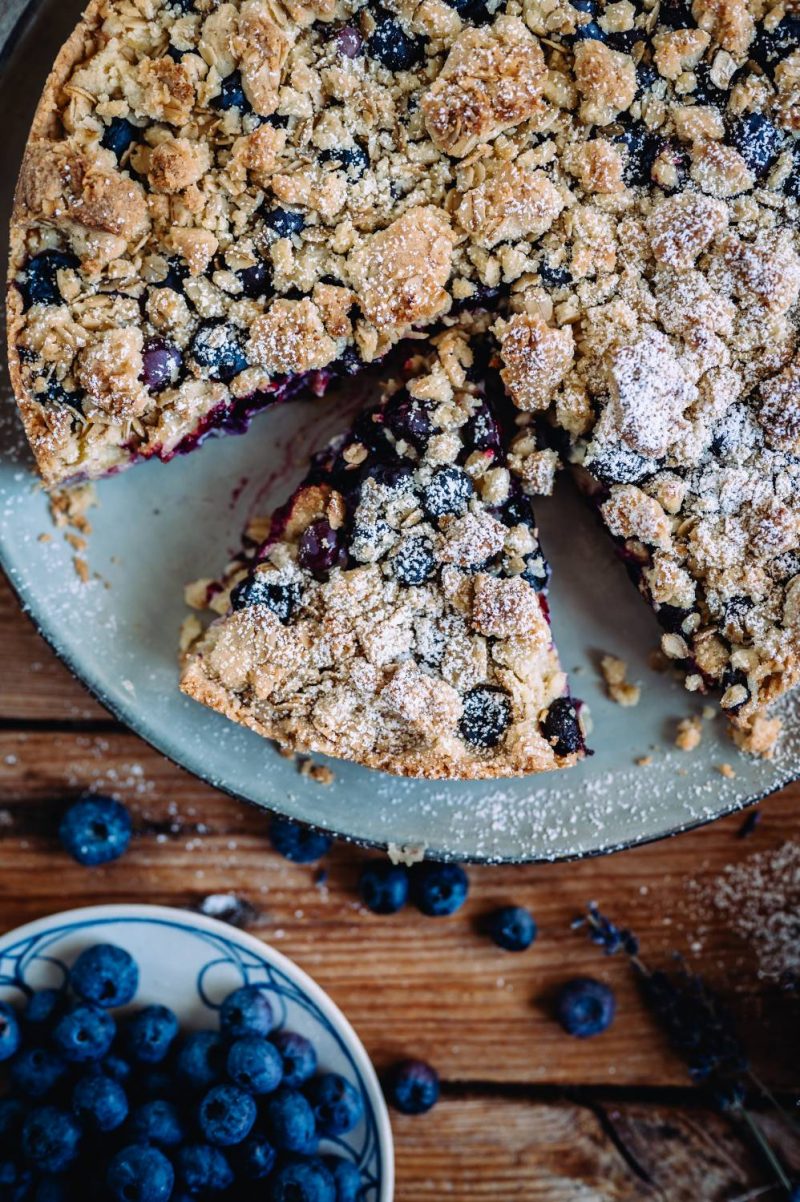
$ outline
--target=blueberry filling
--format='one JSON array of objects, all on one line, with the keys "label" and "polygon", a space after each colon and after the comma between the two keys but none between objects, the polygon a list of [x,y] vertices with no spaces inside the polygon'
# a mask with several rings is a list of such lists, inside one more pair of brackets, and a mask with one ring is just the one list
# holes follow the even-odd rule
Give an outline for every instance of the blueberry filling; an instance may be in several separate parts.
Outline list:
[{"label": "blueberry filling", "polygon": [[392,561],[392,565],[395,576],[401,583],[411,586],[423,585],[434,573],[436,568],[436,560],[431,540],[423,535],[410,535],[402,540]]},{"label": "blueberry filling", "polygon": [[462,469],[453,466],[440,469],[435,472],[430,482],[424,490],[423,497],[424,508],[430,517],[437,518],[452,514],[460,514],[464,512],[474,491],[472,480]]},{"label": "blueberry filling", "polygon": [[152,339],[147,342],[143,351],[143,382],[151,392],[156,393],[177,382],[182,366],[182,355],[178,348],[168,344],[161,339]]},{"label": "blueberry filling", "polygon": [[228,382],[241,372],[248,366],[241,339],[241,332],[231,325],[219,320],[210,320],[201,325],[191,342],[191,353],[195,362],[209,379]]},{"label": "blueberry filling", "polygon": [[370,165],[369,157],[367,151],[357,144],[351,147],[340,147],[322,150],[318,156],[321,163],[333,162],[338,169],[344,170],[350,179],[354,181],[362,177]]},{"label": "blueberry filling", "polygon": [[264,221],[267,227],[279,238],[285,238],[301,233],[305,226],[305,219],[301,213],[283,208],[276,208],[264,213]]},{"label": "blueberry filling", "polygon": [[44,393],[39,395],[40,399],[44,399],[47,403],[67,405],[82,414],[84,394],[79,391],[68,391],[62,382],[51,376],[47,381]]},{"label": "blueberry filling", "polygon": [[57,274],[60,270],[78,269],[79,265],[78,259],[71,254],[54,250],[43,252],[29,260],[25,270],[25,277],[21,287],[26,308],[37,304],[50,305],[59,305],[63,303],[63,298],[58,285]]},{"label": "blueberry filling", "polygon": [[105,130],[100,144],[105,148],[112,151],[120,163],[140,134],[140,130],[132,123],[124,118],[117,117],[112,119]]},{"label": "blueberry filling", "polygon": [[244,113],[252,110],[244,92],[240,71],[235,71],[221,81],[219,94],[210,102],[213,107],[221,111],[227,111],[233,109],[238,109]]},{"label": "blueberry filling", "polygon": [[750,113],[737,120],[730,130],[730,141],[756,177],[760,178],[765,175],[780,152],[784,139],[783,134],[764,117],[757,113]]},{"label": "blueberry filling", "polygon": [[477,686],[466,693],[463,699],[463,712],[459,727],[462,737],[472,746],[484,749],[495,747],[500,741],[511,723],[512,711],[510,700],[506,692],[502,689],[486,686]]},{"label": "blueberry filling", "polygon": [[492,450],[499,451],[501,443],[500,428],[489,405],[482,401],[468,421],[465,428],[466,440],[466,445],[475,450]]},{"label": "blueberry filling", "polygon": [[623,171],[623,178],[628,186],[638,186],[647,184],[650,180],[651,171],[663,145],[663,140],[659,135],[651,133],[643,124],[637,123],[630,126],[614,139],[617,144],[623,146],[627,153]]},{"label": "blueberry filling", "polygon": [[432,428],[425,403],[410,397],[404,393],[400,393],[388,402],[384,411],[385,423],[396,439],[406,441],[417,447],[423,447],[430,436]]},{"label": "blueberry filling", "polygon": [[254,265],[237,272],[237,276],[242,286],[242,292],[244,296],[253,299],[267,295],[272,294],[272,273],[270,264],[265,260],[261,259]]},{"label": "blueberry filling", "polygon": [[549,742],[557,756],[566,756],[579,751],[583,744],[583,738],[578,718],[576,703],[569,697],[561,697],[552,702],[542,722],[542,729],[545,739]]},{"label": "blueberry filling", "polygon": [[392,71],[408,70],[421,60],[423,53],[423,44],[421,40],[407,33],[396,19],[386,13],[376,17],[375,29],[367,41],[367,48],[370,56],[377,59],[388,69]]},{"label": "blueberry filling", "polygon": [[659,23],[671,29],[693,28],[696,24],[693,18],[691,8],[691,0],[662,0],[659,7],[658,14]]},{"label": "blueberry filling", "polygon": [[298,546],[298,565],[318,578],[324,577],[334,566],[342,566],[346,561],[346,552],[340,545],[338,532],[333,529],[327,520],[320,518],[311,523],[301,535]]},{"label": "blueberry filling", "polygon": [[788,15],[772,30],[768,30],[761,25],[749,50],[750,57],[772,75],[777,65],[800,45],[800,16]]}]

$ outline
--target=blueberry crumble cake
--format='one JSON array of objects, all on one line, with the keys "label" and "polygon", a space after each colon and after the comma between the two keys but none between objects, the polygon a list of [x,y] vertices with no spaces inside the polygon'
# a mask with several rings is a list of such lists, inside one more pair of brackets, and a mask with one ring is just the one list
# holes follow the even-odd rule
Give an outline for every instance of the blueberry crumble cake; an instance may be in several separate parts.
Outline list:
[{"label": "blueberry crumble cake", "polygon": [[232,565],[214,605],[224,612],[188,650],[181,682],[184,692],[291,749],[326,753],[399,774],[464,779],[519,775],[571,765],[585,751],[578,704],[569,697],[551,636],[546,598],[549,571],[540,547],[530,501],[508,465],[515,458],[527,458],[497,376],[482,363],[461,330],[451,328],[416,349],[384,380],[379,401],[362,412],[351,431],[317,457],[304,483],[272,518],[266,540]]}]

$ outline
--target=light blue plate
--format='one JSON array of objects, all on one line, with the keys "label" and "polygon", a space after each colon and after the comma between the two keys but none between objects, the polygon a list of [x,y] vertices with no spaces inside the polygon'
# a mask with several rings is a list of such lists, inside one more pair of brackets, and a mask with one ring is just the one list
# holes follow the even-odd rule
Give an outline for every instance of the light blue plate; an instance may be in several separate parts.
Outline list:
[{"label": "light blue plate", "polygon": [[321,1151],[346,1157],[358,1166],[365,1184],[364,1202],[392,1202],[394,1185],[393,1144],[387,1111],[374,1069],[361,1042],[341,1011],[310,977],[280,953],[251,936],[211,919],[172,908],[131,905],[108,905],[68,911],[35,921],[0,938],[0,998],[17,1004],[33,990],[61,986],[79,952],[98,942],[111,942],[128,950],[140,966],[140,985],[133,1007],[159,1002],[173,1008],[184,1028],[217,1028],[220,1002],[234,989],[245,984],[264,986],[279,1025],[298,1032],[314,1042],[322,1070],[341,1074],[360,1092],[365,1116],[357,1128],[346,1136],[321,1142]]},{"label": "light blue plate", "polygon": [[[706,723],[702,746],[690,755],[672,748],[676,722],[703,706],[669,677],[655,675],[647,665],[659,633],[594,520],[564,481],[556,499],[539,505],[544,546],[555,566],[552,600],[555,633],[576,695],[587,701],[594,717],[594,757],[570,772],[508,782],[431,784],[397,779],[332,760],[334,784],[322,788],[258,737],[184,698],[177,690],[176,650],[186,581],[217,574],[235,548],[249,512],[280,503],[300,476],[309,448],[321,446],[344,422],[326,402],[298,402],[258,417],[247,436],[212,440],[200,451],[166,465],[151,463],[101,483],[87,556],[93,579],[80,584],[71,565],[72,551],[57,533],[49,543],[38,537],[52,530],[45,496],[38,491],[12,402],[6,394],[0,406],[0,558],[32,619],[62,658],[112,712],[170,758],[226,792],[362,842],[423,847],[436,857],[517,861],[584,856],[644,842],[713,818],[770,792],[800,774],[800,725],[789,705],[789,733],[774,761],[750,761],[732,748],[721,721]],[[80,0],[42,0],[37,16],[0,72],[0,111],[5,117],[0,157],[0,221],[5,221],[27,124],[57,44],[80,13]],[[630,678],[646,686],[636,709],[621,709],[605,697],[597,673],[598,652],[619,654],[628,661]],[[724,779],[717,769],[728,761],[736,776]],[[634,759],[651,754],[651,766],[637,767]]]}]

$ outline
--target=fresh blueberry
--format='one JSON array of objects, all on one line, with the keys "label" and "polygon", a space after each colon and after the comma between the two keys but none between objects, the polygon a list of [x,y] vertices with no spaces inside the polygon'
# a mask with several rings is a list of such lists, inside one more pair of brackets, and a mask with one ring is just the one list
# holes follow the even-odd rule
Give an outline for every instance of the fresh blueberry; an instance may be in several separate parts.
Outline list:
[{"label": "fresh blueberry", "polygon": [[12,1159],[5,1159],[4,1155],[0,1152],[0,1197],[5,1202],[24,1202],[31,1197],[30,1192],[33,1178],[29,1169]]},{"label": "fresh blueberry", "polygon": [[283,817],[276,816],[270,821],[269,836],[273,848],[283,857],[296,863],[311,863],[317,861],[330,851],[333,841],[330,836]]},{"label": "fresh blueberry", "polygon": [[77,1155],[81,1134],[80,1126],[73,1116],[53,1105],[44,1105],[31,1111],[23,1126],[21,1143],[24,1156],[40,1173],[61,1173],[74,1161]]},{"label": "fresh blueberry", "polygon": [[397,1063],[390,1072],[387,1081],[387,1095],[389,1100],[401,1113],[409,1115],[420,1115],[430,1110],[438,1102],[440,1091],[440,1083],[438,1074],[434,1068],[423,1061],[410,1059]]},{"label": "fresh blueberry", "polygon": [[338,532],[334,530],[325,518],[319,518],[309,524],[300,537],[298,544],[298,565],[318,578],[323,578],[333,567],[346,563],[346,554],[341,546]]},{"label": "fresh blueberry", "polygon": [[100,1060],[108,1053],[116,1033],[116,1024],[112,1016],[106,1011],[98,1007],[86,1004],[78,1004],[58,1020],[52,1032],[52,1042],[57,1051],[70,1063],[82,1063]]},{"label": "fresh blueberry", "polygon": [[32,1202],[71,1202],[67,1184],[63,1178],[58,1176],[47,1176],[40,1179],[32,1196]]},{"label": "fresh blueberry", "polygon": [[37,304],[50,305],[59,305],[64,302],[58,285],[57,274],[60,270],[75,269],[79,268],[79,261],[74,255],[54,250],[49,250],[40,253],[29,260],[25,268],[24,281],[21,286],[26,308]]},{"label": "fresh blueberry", "polygon": [[387,403],[383,412],[384,420],[387,427],[398,440],[403,440],[418,448],[423,447],[431,436],[432,428],[428,407],[424,402],[400,392]]},{"label": "fresh blueberry", "polygon": [[62,818],[59,829],[59,837],[64,848],[77,862],[86,866],[95,866],[116,860],[127,851],[131,838],[132,824],[129,812],[120,802],[102,795],[86,795],[71,804]]},{"label": "fresh blueberry", "polygon": [[156,1065],[145,1065],[137,1064],[133,1066],[135,1070],[131,1085],[131,1092],[135,1093],[137,1101],[144,1101],[153,1097],[176,1101],[180,1099],[181,1093],[178,1083],[172,1071],[172,1066],[168,1058]]},{"label": "fresh blueberry", "polygon": [[29,998],[22,1016],[22,1022],[30,1035],[44,1030],[62,1014],[67,1004],[67,996],[63,989],[50,988],[35,991]]},{"label": "fresh blueberry", "polygon": [[136,1063],[148,1065],[160,1064],[166,1057],[178,1033],[178,1020],[173,1011],[166,1006],[155,1004],[144,1007],[129,1018],[124,1028],[124,1043],[129,1057]]},{"label": "fresh blueberry", "polygon": [[227,1072],[231,1080],[241,1088],[258,1095],[266,1094],[274,1091],[280,1085],[283,1075],[282,1057],[276,1047],[259,1035],[248,1035],[234,1041],[229,1051],[227,1059]]},{"label": "fresh blueberry", "polygon": [[202,1030],[191,1032],[186,1035],[178,1052],[176,1060],[176,1072],[180,1080],[192,1089],[204,1091],[221,1079],[225,1057],[224,1041],[217,1031]]},{"label": "fresh blueberry", "polygon": [[567,268],[551,264],[546,258],[542,258],[539,264],[538,270],[541,279],[546,286],[554,288],[559,288],[567,286],[572,282],[572,278],[571,274]]},{"label": "fresh blueberry", "polygon": [[304,1159],[294,1159],[284,1162],[271,1179],[269,1197],[269,1202],[336,1202],[335,1184],[332,1175],[322,1162],[315,1158],[310,1160]]},{"label": "fresh blueberry", "polygon": [[221,81],[219,94],[211,102],[211,106],[221,111],[227,111],[233,109],[239,109],[243,114],[252,110],[244,92],[240,71],[235,71]]},{"label": "fresh blueberry", "polygon": [[234,1166],[238,1176],[248,1181],[262,1180],[269,1176],[275,1166],[277,1159],[276,1150],[264,1135],[257,1132],[247,1137],[231,1154]]},{"label": "fresh blueberry", "polygon": [[407,869],[402,865],[395,865],[387,861],[372,861],[365,865],[361,873],[359,884],[359,893],[364,904],[373,912],[377,914],[387,915],[396,913],[406,904],[409,893],[409,878]]},{"label": "fresh blueberry", "polygon": [[317,1141],[316,1123],[314,1113],[308,1100],[298,1091],[282,1086],[277,1092],[268,1096],[263,1111],[267,1135],[279,1151],[300,1153],[313,1151]]},{"label": "fresh blueberry", "polygon": [[342,1135],[354,1129],[363,1118],[363,1103],[360,1095],[353,1085],[338,1073],[328,1073],[314,1078],[308,1085],[307,1096],[312,1106],[318,1132],[322,1135],[330,1137]]},{"label": "fresh blueberry", "polygon": [[179,349],[159,338],[147,339],[142,353],[143,365],[142,380],[150,392],[157,393],[177,382],[182,368],[182,355]]},{"label": "fresh blueberry", "polygon": [[50,1095],[68,1072],[65,1058],[48,1048],[32,1046],[21,1049],[10,1065],[10,1081],[15,1090],[25,1096],[34,1099],[42,1099]]},{"label": "fresh blueberry", "polygon": [[569,981],[560,989],[556,1003],[556,1013],[559,1021],[566,1032],[580,1038],[592,1037],[606,1030],[612,1023],[615,1011],[615,1000],[614,993],[608,985],[593,979],[580,977]]},{"label": "fresh blueberry", "polygon": [[264,990],[256,986],[243,986],[234,991],[224,1000],[220,1012],[220,1027],[223,1034],[234,1040],[250,1035],[265,1036],[273,1029],[274,1019],[272,1008]]},{"label": "fresh blueberry", "polygon": [[132,1140],[139,1144],[153,1144],[163,1148],[173,1148],[181,1144],[185,1137],[186,1131],[178,1109],[173,1103],[165,1099],[156,1098],[143,1102],[132,1111],[128,1127]]},{"label": "fresh blueberry", "polygon": [[132,1068],[128,1061],[120,1056],[113,1053],[105,1058],[100,1067],[103,1072],[124,1087],[130,1080],[132,1072]]},{"label": "fresh blueberry", "polygon": [[255,572],[236,585],[231,594],[231,607],[235,612],[256,605],[265,605],[276,614],[283,625],[288,624],[302,597],[298,583],[280,583],[262,573]]},{"label": "fresh blueberry", "polygon": [[382,14],[376,18],[375,29],[368,39],[367,46],[368,53],[379,61],[390,71],[408,70],[421,60],[423,53],[423,44],[421,40],[407,33],[395,18],[387,14]]},{"label": "fresh blueberry", "polygon": [[592,40],[605,41],[606,35],[602,28],[594,21],[590,21],[583,24],[578,25],[573,36],[575,41]]},{"label": "fresh blueberry", "polygon": [[139,972],[135,959],[124,949],[113,944],[96,944],[84,950],[79,956],[70,972],[70,984],[75,993],[84,1001],[106,1008],[127,1005],[134,997],[138,988]]},{"label": "fresh blueberry", "polygon": [[402,539],[391,561],[394,574],[401,583],[410,586],[418,586],[424,584],[436,571],[436,559],[431,539],[424,535],[411,534]]},{"label": "fresh blueberry", "polygon": [[730,141],[757,179],[763,177],[779,154],[784,140],[784,134],[760,113],[750,113],[736,120],[730,131]]},{"label": "fresh blueberry", "polygon": [[133,1144],[120,1150],[110,1162],[106,1177],[107,1188],[115,1202],[168,1202],[172,1194],[175,1176],[172,1164],[160,1150],[151,1146]]},{"label": "fresh blueberry", "polygon": [[293,1089],[300,1087],[313,1076],[317,1068],[317,1054],[313,1044],[306,1038],[294,1032],[283,1030],[272,1035],[272,1041],[282,1058],[283,1074],[283,1084]]},{"label": "fresh blueberry", "polygon": [[213,1087],[201,1100],[198,1110],[198,1124],[203,1137],[214,1146],[230,1146],[240,1143],[250,1132],[255,1122],[257,1115],[256,1105],[251,1094],[235,1085],[224,1084]]},{"label": "fresh blueberry", "polygon": [[252,266],[237,271],[237,277],[242,287],[242,293],[246,298],[254,299],[272,294],[272,271],[271,264],[262,258]]},{"label": "fresh blueberry", "polygon": [[83,1125],[94,1131],[107,1132],[117,1129],[124,1121],[128,1113],[128,1103],[126,1093],[119,1083],[102,1073],[94,1072],[80,1078],[72,1093],[72,1110]]},{"label": "fresh blueberry", "polygon": [[0,1001],[0,1062],[8,1060],[15,1055],[19,1048],[21,1040],[20,1027],[16,1011],[8,1003]]},{"label": "fresh blueberry", "polygon": [[363,39],[359,30],[351,25],[344,25],[335,32],[336,48],[341,56],[348,59],[356,59],[363,51]]},{"label": "fresh blueberry", "polygon": [[467,898],[469,886],[467,874],[460,865],[453,863],[428,863],[420,865],[412,877],[412,890],[414,902],[423,914],[432,917],[442,917],[451,915],[462,907]]},{"label": "fresh blueberry", "polygon": [[0,1147],[7,1147],[16,1146],[26,1113],[26,1108],[21,1100],[12,1096],[5,1096],[0,1098]]},{"label": "fresh blueberry", "polygon": [[182,1144],[174,1154],[176,1174],[179,1183],[190,1196],[218,1193],[228,1189],[234,1179],[234,1174],[226,1157],[218,1148],[208,1144]]},{"label": "fresh blueberry", "polygon": [[468,474],[456,466],[449,466],[437,470],[424,490],[423,503],[426,511],[430,517],[436,518],[452,514],[460,514],[464,512],[474,492],[474,485]]},{"label": "fresh blueberry", "polygon": [[357,143],[351,147],[339,147],[322,150],[319,155],[320,163],[333,162],[338,169],[345,171],[349,178],[353,181],[360,179],[369,167],[370,163],[367,151]]},{"label": "fresh blueberry", "polygon": [[363,1181],[360,1172],[354,1163],[341,1157],[331,1156],[326,1156],[323,1162],[333,1177],[336,1202],[358,1202],[362,1197]]},{"label": "fresh blueberry", "polygon": [[114,117],[104,131],[101,141],[103,147],[113,152],[120,163],[141,132],[135,125],[125,118]]},{"label": "fresh blueberry", "polygon": [[305,219],[302,213],[284,208],[275,208],[264,213],[264,220],[267,227],[279,238],[287,238],[301,233],[305,226]]},{"label": "fresh blueberry", "polygon": [[244,350],[241,331],[222,320],[212,319],[206,321],[199,327],[190,344],[190,353],[198,367],[204,370],[208,379],[228,382],[247,368],[248,364]]},{"label": "fresh blueberry", "polygon": [[576,704],[571,697],[561,697],[552,702],[542,723],[542,728],[544,736],[558,756],[565,756],[577,751],[583,746],[583,739]]},{"label": "fresh blueberry", "polygon": [[465,694],[463,700],[463,712],[459,725],[460,733],[467,743],[477,748],[488,749],[498,745],[512,721],[512,709],[510,699],[504,690],[489,686],[476,686]]},{"label": "fresh blueberry", "polygon": [[529,910],[519,906],[506,906],[495,911],[487,917],[486,928],[488,933],[497,946],[512,952],[521,952],[530,947],[537,935],[537,925]]}]

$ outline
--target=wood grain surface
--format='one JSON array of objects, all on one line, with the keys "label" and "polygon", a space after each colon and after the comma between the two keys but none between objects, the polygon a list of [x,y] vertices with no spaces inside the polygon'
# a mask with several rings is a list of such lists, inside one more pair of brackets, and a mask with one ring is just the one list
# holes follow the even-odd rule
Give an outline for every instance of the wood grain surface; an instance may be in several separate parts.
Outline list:
[{"label": "wood grain surface", "polygon": [[[800,788],[793,786],[761,804],[762,819],[749,839],[740,838],[741,815],[648,847],[576,864],[470,869],[470,900],[460,913],[447,920],[427,920],[412,910],[381,920],[359,906],[354,885],[367,853],[341,843],[319,869],[289,864],[272,853],[266,835],[267,817],[191,778],[113,721],[57,661],[1,584],[0,603],[0,924],[3,930],[56,909],[102,901],[143,901],[201,908],[213,896],[227,893],[241,902],[248,929],[279,947],[315,976],[350,1017],[380,1070],[401,1055],[421,1056],[436,1064],[444,1080],[443,1102],[427,1118],[395,1120],[399,1202],[494,1199],[539,1202],[602,1202],[657,1199],[666,1202],[749,1202],[751,1198],[779,1199],[768,1171],[733,1125],[710,1111],[646,1011],[624,959],[607,958],[569,925],[590,899],[639,934],[646,960],[663,965],[678,951],[728,998],[758,1075],[775,1090],[789,1094],[800,1090],[799,1001],[763,975],[758,945],[738,934],[713,903],[719,883],[731,866],[800,841]],[[137,833],[131,850],[122,862],[88,871],[72,863],[58,845],[55,828],[66,800],[88,787],[110,791],[131,806]],[[611,1030],[592,1041],[566,1037],[552,1018],[553,993],[566,978],[589,974],[610,982],[618,994],[618,1015]],[[496,905],[512,901],[532,907],[541,931],[534,947],[520,956],[501,952],[480,933],[481,918]]]}]

